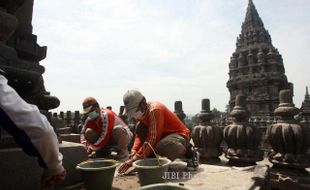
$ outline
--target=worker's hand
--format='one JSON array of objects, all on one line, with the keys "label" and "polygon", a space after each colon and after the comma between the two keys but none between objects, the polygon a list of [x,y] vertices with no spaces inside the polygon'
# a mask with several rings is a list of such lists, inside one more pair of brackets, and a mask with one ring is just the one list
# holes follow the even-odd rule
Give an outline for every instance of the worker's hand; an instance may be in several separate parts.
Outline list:
[{"label": "worker's hand", "polygon": [[43,174],[42,177],[41,182],[43,186],[43,187],[47,187],[49,190],[53,188],[56,182],[61,181],[63,181],[65,179],[66,175],[67,174],[65,169],[61,172],[57,174],[55,174],[53,170],[46,169]]},{"label": "worker's hand", "polygon": [[96,158],[96,152],[94,150],[92,153],[88,154],[88,158],[92,159]]},{"label": "worker's hand", "polygon": [[131,167],[132,167],[132,165],[134,161],[133,157],[132,159],[131,157],[130,159],[123,163],[118,170],[118,173],[122,175],[123,174]]},{"label": "worker's hand", "polygon": [[93,149],[89,146],[86,147],[86,152],[89,154],[93,152]]}]

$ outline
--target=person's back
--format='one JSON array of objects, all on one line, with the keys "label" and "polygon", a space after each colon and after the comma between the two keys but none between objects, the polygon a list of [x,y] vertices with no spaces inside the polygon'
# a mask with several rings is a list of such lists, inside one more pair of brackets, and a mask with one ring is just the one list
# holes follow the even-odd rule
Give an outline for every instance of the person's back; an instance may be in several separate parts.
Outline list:
[{"label": "person's back", "polygon": [[155,101],[150,101],[152,102],[148,102],[149,110],[149,111],[146,115],[142,121],[146,126],[151,126],[154,119],[157,120],[154,122],[159,122],[158,126],[159,125],[163,125],[161,126],[163,127],[157,128],[157,134],[160,135],[159,139],[161,139],[173,133],[175,133],[183,136],[189,140],[189,130],[178,117],[163,104],[161,102]]}]

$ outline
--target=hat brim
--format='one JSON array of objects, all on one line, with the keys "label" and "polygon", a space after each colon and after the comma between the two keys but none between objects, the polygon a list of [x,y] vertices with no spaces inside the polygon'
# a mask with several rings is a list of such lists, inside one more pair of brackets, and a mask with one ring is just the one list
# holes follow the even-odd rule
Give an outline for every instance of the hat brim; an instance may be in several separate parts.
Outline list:
[{"label": "hat brim", "polygon": [[83,114],[88,114],[93,107],[94,106],[89,106],[87,107],[83,110]]}]

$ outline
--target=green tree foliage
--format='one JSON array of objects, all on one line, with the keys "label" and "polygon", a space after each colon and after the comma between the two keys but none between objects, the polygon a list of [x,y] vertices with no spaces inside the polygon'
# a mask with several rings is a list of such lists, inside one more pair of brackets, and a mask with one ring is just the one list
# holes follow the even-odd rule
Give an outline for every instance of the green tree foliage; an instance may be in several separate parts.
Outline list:
[{"label": "green tree foliage", "polygon": [[193,115],[195,116],[186,116],[186,118],[184,120],[186,126],[191,130],[193,127],[198,125],[199,124],[199,120],[197,115]]}]

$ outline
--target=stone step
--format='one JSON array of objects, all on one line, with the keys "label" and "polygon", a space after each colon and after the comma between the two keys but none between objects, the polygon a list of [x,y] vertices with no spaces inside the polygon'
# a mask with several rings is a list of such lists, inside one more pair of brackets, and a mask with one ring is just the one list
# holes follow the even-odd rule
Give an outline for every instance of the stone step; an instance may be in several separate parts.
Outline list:
[{"label": "stone step", "polygon": [[71,133],[69,134],[62,134],[60,135],[62,140],[65,141],[69,142],[80,143],[80,134],[77,134]]}]

